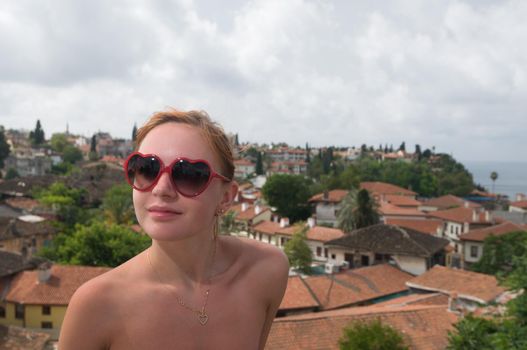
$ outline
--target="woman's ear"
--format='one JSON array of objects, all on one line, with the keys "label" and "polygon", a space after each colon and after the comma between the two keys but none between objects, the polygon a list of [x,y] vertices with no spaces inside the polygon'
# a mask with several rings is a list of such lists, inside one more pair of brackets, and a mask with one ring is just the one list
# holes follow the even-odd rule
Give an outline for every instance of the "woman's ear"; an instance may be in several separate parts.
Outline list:
[{"label": "woman's ear", "polygon": [[221,201],[220,204],[221,209],[225,212],[228,210],[234,201],[238,193],[238,189],[239,187],[237,182],[233,180],[228,183],[225,184],[223,188],[223,196]]}]

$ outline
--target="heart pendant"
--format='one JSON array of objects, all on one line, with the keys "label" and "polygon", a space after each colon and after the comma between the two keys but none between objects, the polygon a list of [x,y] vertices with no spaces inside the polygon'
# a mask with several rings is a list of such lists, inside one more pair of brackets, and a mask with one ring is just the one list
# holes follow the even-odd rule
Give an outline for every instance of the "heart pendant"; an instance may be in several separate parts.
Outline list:
[{"label": "heart pendant", "polygon": [[205,314],[201,314],[198,316],[200,324],[204,326],[207,322],[208,320],[208,316]]}]

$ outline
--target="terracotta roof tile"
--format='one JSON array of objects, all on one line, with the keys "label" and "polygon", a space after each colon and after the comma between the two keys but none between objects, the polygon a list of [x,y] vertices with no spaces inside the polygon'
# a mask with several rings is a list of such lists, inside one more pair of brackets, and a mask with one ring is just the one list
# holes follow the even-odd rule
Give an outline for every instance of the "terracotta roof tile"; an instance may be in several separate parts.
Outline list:
[{"label": "terracotta roof tile", "polygon": [[[459,207],[457,208],[448,209],[446,210],[436,211],[428,213],[429,217],[438,218],[444,220],[463,224],[463,223],[486,224],[492,224],[492,218],[489,214],[489,220],[487,220],[486,213],[470,208]],[[476,219],[474,221],[474,213]]]},{"label": "terracotta roof tile", "polygon": [[525,201],[521,201],[511,202],[510,205],[511,206],[517,207],[523,209],[527,209],[527,201],[523,200]]},{"label": "terracotta roof tile", "polygon": [[344,198],[349,192],[350,191],[339,189],[335,189],[337,190],[332,190],[327,192],[327,197],[324,197],[325,193],[320,193],[313,196],[309,199],[309,202],[326,202],[337,203],[341,202]]},{"label": "terracotta roof tile", "polygon": [[246,210],[243,211],[242,208],[243,204],[238,204],[232,207],[228,210],[235,212],[235,219],[238,220],[250,220],[254,218],[264,212],[270,210],[269,208],[264,206],[260,206],[260,211],[257,215],[256,210],[256,206],[254,205],[248,205]]},{"label": "terracotta roof tile", "polygon": [[490,235],[494,235],[498,236],[517,231],[527,231],[527,227],[524,225],[515,224],[510,222],[505,222],[500,224],[488,227],[472,230],[471,230],[465,234],[460,235],[460,240],[471,241],[477,241],[482,242]]},{"label": "terracotta roof tile", "polygon": [[435,235],[437,232],[438,227],[442,227],[442,221],[438,220],[430,219],[422,220],[402,219],[398,219],[386,218],[385,223],[389,225],[394,225],[400,227],[412,229],[420,232]]},{"label": "terracotta roof tile", "polygon": [[38,283],[38,270],[20,272],[12,281],[10,289],[5,298],[7,301],[25,304],[48,305],[67,305],[73,294],[82,284],[89,280],[110,270],[112,268],[102,267],[76,266],[53,265],[51,269],[51,276],[47,282],[43,283]]},{"label": "terracotta roof tile", "polygon": [[452,195],[444,195],[444,196],[433,198],[429,200],[422,203],[423,206],[437,207],[439,211],[440,210],[450,209],[458,207],[465,207],[467,204],[469,208],[474,209],[481,208],[481,205],[473,202],[467,201],[459,197]]},{"label": "terracotta roof tile", "polygon": [[40,203],[37,200],[25,197],[12,197],[14,198],[10,198],[6,199],[6,204],[14,208],[19,209],[30,211],[34,209],[39,206]]},{"label": "terracotta roof tile", "polygon": [[343,328],[355,321],[368,322],[379,319],[383,323],[391,326],[403,333],[406,341],[412,350],[444,350],[448,344],[448,332],[453,330],[453,324],[458,320],[456,315],[447,311],[444,306],[432,306],[412,305],[396,308],[354,307],[337,310],[280,318],[275,319],[270,332],[266,348],[270,350],[277,349],[284,350],[295,349],[335,349],[339,349],[339,342]]},{"label": "terracotta roof tile", "polygon": [[427,216],[427,214],[416,209],[412,208],[407,208],[401,207],[385,202],[381,202],[378,209],[379,213],[385,216],[389,216],[412,217],[423,217],[423,218]]},{"label": "terracotta roof tile", "polygon": [[40,350],[45,349],[47,344],[51,337],[49,334],[42,332],[37,332],[20,327],[0,325],[0,349],[11,350]]},{"label": "terracotta roof tile", "polygon": [[309,289],[300,276],[292,276],[288,278],[287,287],[284,296],[278,310],[300,309],[305,308],[315,308],[319,305],[316,299],[311,293]]},{"label": "terracotta roof tile", "polygon": [[350,270],[332,275],[325,275],[309,277],[304,280],[316,297],[319,302],[322,309],[332,309],[365,302],[374,299],[393,294],[403,292],[407,290],[405,283],[414,277],[413,276],[390,265],[386,264],[378,265]]},{"label": "terracotta roof tile", "polygon": [[368,191],[378,195],[387,194],[405,195],[412,196],[416,196],[417,193],[401,187],[387,183],[379,182],[360,182],[360,188],[368,190]]},{"label": "terracotta roof tile", "polygon": [[325,242],[335,239],[340,238],[344,236],[344,232],[337,228],[332,228],[321,226],[314,226],[308,230],[306,236],[308,240],[318,241]]},{"label": "terracotta roof tile", "polygon": [[252,226],[252,229],[257,232],[266,234],[271,235],[273,235],[280,230],[280,224],[275,222],[271,221],[264,220],[255,225]]},{"label": "terracotta roof tile", "polygon": [[445,305],[445,308],[448,304],[449,296],[441,293],[425,293],[423,294],[419,293],[417,294],[412,294],[396,298],[383,302],[371,305],[377,307],[400,307],[410,305]]},{"label": "terracotta roof tile", "polygon": [[396,195],[390,194],[386,194],[383,198],[388,202],[393,205],[401,207],[417,207],[423,204],[421,202],[409,196]]},{"label": "terracotta roof tile", "polygon": [[458,293],[458,297],[482,303],[488,303],[493,301],[507,289],[498,285],[497,279],[493,276],[469,271],[444,267],[437,265],[425,273],[407,282],[409,287],[431,291],[435,291],[449,294],[453,292]]}]

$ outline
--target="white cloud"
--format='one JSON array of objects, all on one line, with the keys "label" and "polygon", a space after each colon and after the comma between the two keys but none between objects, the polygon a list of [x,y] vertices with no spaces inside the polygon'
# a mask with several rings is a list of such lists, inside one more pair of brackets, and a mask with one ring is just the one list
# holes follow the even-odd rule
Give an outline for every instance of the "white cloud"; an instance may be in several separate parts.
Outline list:
[{"label": "white cloud", "polygon": [[31,128],[39,117],[48,133],[64,129],[68,120],[72,131],[82,133],[106,130],[117,136],[128,137],[134,122],[142,123],[153,111],[170,106],[205,109],[228,130],[239,133],[242,140],[321,145],[399,144],[404,140],[410,150],[414,143],[451,153],[462,159],[527,159],[521,150],[527,124],[524,114],[527,106],[526,60],[527,4],[522,1],[429,0],[425,3],[416,0],[331,2],[324,0],[232,0],[219,3],[202,0],[66,1],[6,0],[0,10],[0,52],[6,53],[0,61],[0,125]]}]

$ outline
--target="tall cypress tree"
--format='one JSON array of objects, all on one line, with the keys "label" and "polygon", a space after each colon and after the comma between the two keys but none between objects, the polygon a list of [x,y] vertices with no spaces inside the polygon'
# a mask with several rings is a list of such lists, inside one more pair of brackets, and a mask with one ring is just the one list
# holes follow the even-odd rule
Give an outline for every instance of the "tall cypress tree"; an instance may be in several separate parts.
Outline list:
[{"label": "tall cypress tree", "polygon": [[43,130],[40,121],[41,120],[37,120],[35,130],[30,132],[29,137],[33,146],[37,146],[42,145],[45,141],[45,134]]},{"label": "tall cypress tree", "polygon": [[264,173],[262,155],[263,154],[259,151],[257,154],[256,167],[255,171],[257,175],[263,175]]},{"label": "tall cypress tree", "polygon": [[132,141],[135,142],[137,137],[137,127],[135,122],[133,127],[132,134]]}]

